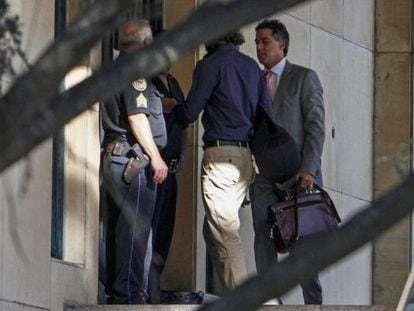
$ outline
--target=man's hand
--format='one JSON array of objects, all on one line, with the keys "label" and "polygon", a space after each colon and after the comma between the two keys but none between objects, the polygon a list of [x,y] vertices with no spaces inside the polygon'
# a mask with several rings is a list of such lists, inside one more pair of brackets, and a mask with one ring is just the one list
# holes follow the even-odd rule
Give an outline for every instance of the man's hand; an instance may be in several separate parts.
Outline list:
[{"label": "man's hand", "polygon": [[163,182],[167,176],[168,172],[168,168],[166,164],[162,159],[161,157],[155,157],[151,159],[151,165],[154,172],[153,177],[153,182],[157,184],[159,184]]},{"label": "man's hand", "polygon": [[162,97],[161,100],[163,107],[165,113],[171,113],[173,108],[178,104],[176,100],[174,98]]},{"label": "man's hand", "polygon": [[310,190],[313,188],[313,184],[315,180],[314,176],[313,176],[307,172],[303,171],[300,171],[296,176],[300,182],[299,186],[304,189]]}]

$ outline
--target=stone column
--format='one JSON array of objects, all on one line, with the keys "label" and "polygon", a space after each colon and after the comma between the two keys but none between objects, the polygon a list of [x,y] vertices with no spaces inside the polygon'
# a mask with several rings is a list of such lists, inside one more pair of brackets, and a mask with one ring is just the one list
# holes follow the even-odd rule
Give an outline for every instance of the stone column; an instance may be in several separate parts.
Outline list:
[{"label": "stone column", "polygon": [[[400,182],[404,176],[411,172],[411,164],[409,160],[411,153],[410,143],[412,138],[412,119],[411,114],[412,100],[411,91],[412,87],[411,24],[411,0],[377,0],[376,5],[375,90],[374,127],[374,197],[378,198]],[[410,260],[410,219],[408,217],[395,226],[374,243],[373,262],[373,304],[397,304],[409,272]]]},{"label": "stone column", "polygon": [[[175,228],[173,240],[167,264],[162,279],[162,288],[169,290],[185,290],[204,289],[204,284],[205,256],[197,242],[200,231],[197,224],[197,216],[203,207],[197,202],[199,187],[198,171],[199,173],[198,158],[199,151],[198,140],[198,122],[190,125],[187,131],[187,146],[185,164],[184,170],[178,173],[178,197]],[[192,13],[196,6],[198,0],[167,0],[165,3],[165,25],[167,30],[172,28]],[[179,60],[172,68],[171,72],[177,78],[186,96],[191,85],[192,75],[195,64],[198,59],[198,52],[196,51]]]}]

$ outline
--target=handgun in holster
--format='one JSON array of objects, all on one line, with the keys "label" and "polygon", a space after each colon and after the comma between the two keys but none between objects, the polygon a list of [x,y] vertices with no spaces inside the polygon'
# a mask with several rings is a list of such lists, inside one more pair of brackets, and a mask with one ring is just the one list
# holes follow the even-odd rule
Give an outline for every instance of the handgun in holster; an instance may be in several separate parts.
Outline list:
[{"label": "handgun in holster", "polygon": [[130,184],[149,163],[149,159],[147,155],[143,154],[141,147],[137,144],[134,144],[131,148],[129,153],[130,157],[129,161],[128,162],[125,167],[123,174],[123,179],[126,183]]}]

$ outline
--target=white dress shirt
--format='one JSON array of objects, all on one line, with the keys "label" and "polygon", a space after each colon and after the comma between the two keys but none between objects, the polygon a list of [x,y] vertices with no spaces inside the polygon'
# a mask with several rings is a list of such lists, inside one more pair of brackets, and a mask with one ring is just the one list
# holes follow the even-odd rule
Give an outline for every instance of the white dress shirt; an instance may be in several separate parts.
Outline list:
[{"label": "white dress shirt", "polygon": [[269,70],[272,74],[272,75],[269,82],[268,87],[270,87],[270,91],[272,100],[273,100],[277,90],[279,83],[280,78],[285,68],[286,62],[286,57],[284,57],[281,61]]}]

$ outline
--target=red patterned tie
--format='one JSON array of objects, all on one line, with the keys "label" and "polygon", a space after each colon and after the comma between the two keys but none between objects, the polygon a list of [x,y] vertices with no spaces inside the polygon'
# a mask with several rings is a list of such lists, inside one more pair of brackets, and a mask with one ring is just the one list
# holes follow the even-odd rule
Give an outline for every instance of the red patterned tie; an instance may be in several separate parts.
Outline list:
[{"label": "red patterned tie", "polygon": [[266,84],[269,94],[269,95],[272,100],[272,96],[271,87],[270,80],[272,76],[272,72],[270,71],[266,71],[265,74]]}]

